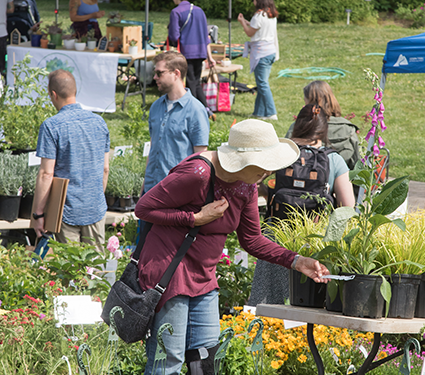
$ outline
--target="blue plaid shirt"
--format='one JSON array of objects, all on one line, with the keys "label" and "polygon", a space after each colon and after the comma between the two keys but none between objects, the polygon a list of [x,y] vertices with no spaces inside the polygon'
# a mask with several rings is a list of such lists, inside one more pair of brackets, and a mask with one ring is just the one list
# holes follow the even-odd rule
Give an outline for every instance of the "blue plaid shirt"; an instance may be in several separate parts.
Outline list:
[{"label": "blue plaid shirt", "polygon": [[88,225],[96,223],[104,217],[107,207],[103,190],[104,158],[110,147],[109,131],[105,122],[101,117],[87,110],[83,110],[79,104],[71,104],[65,106],[54,116],[43,122],[40,128],[37,146],[37,156],[55,160],[54,176],[70,180],[68,187],[63,216],[63,222],[72,225]]},{"label": "blue plaid shirt", "polygon": [[205,108],[198,99],[194,98],[188,88],[185,95],[176,101],[170,111],[167,110],[167,95],[164,95],[152,104],[149,114],[149,130],[152,143],[149,155],[149,160],[145,174],[144,191],[146,192],[166,177],[171,169],[181,162],[185,158],[194,153],[194,146],[208,146],[209,136],[209,119]]}]

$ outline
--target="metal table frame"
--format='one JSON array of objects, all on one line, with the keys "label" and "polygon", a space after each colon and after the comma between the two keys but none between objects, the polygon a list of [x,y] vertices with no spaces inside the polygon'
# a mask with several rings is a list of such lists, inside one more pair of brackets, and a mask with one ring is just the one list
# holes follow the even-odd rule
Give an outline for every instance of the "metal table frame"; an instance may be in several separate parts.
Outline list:
[{"label": "metal table frame", "polygon": [[[387,318],[377,319],[361,318],[345,316],[340,313],[330,312],[324,309],[318,308],[310,308],[282,305],[271,305],[259,304],[256,311],[258,316],[263,316],[305,322],[307,323],[307,339],[318,370],[319,375],[325,375],[323,362],[321,358],[315,343],[313,329],[315,324],[351,329],[366,332],[374,332],[374,339],[372,348],[368,356],[360,368],[355,374],[362,375],[391,360],[405,353],[403,349],[383,359],[374,362],[374,359],[379,349],[382,333],[398,334],[405,333],[418,334],[425,324],[425,319],[403,319]],[[421,341],[421,346],[425,345],[425,341]]]}]

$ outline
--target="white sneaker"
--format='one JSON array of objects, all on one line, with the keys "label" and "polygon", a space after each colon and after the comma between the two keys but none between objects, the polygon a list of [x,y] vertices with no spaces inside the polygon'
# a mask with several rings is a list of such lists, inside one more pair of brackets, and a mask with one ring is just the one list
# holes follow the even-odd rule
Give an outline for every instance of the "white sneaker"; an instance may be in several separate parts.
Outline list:
[{"label": "white sneaker", "polygon": [[261,120],[278,120],[278,118],[276,114],[274,115],[269,116],[265,117],[260,116],[256,117]]}]

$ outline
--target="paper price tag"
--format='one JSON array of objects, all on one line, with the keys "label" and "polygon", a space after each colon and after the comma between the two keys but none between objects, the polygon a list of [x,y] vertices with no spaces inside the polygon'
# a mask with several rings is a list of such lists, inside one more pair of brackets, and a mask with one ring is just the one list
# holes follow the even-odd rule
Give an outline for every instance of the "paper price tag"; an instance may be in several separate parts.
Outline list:
[{"label": "paper price tag", "polygon": [[151,146],[151,142],[145,142],[143,152],[143,157],[145,157],[149,156]]},{"label": "paper price tag", "polygon": [[36,156],[36,152],[35,151],[33,152],[28,153],[28,166],[36,166],[41,164],[41,158]]}]

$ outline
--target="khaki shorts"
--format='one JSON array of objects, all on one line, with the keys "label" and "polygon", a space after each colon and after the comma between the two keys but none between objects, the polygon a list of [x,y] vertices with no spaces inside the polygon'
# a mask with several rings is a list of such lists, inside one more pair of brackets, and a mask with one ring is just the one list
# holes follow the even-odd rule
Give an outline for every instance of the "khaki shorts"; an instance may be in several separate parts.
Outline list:
[{"label": "khaki shorts", "polygon": [[75,226],[67,224],[62,222],[61,229],[60,233],[55,235],[57,241],[61,243],[67,243],[67,240],[81,242],[90,244],[96,246],[96,250],[101,253],[105,252],[104,251],[105,233],[105,217],[103,219],[94,224],[82,226]]}]

